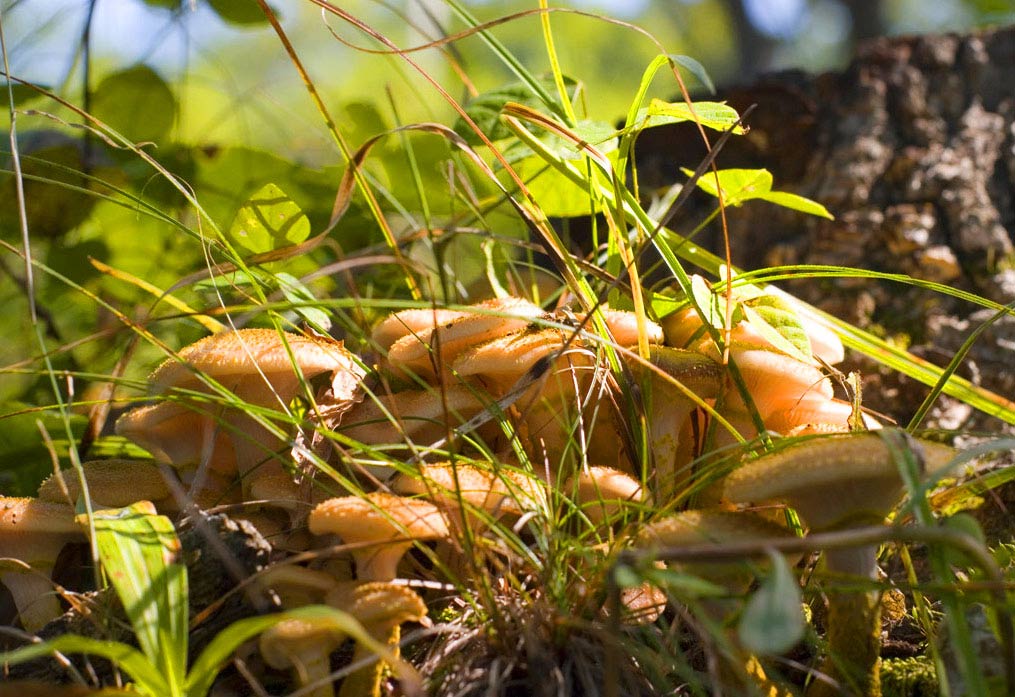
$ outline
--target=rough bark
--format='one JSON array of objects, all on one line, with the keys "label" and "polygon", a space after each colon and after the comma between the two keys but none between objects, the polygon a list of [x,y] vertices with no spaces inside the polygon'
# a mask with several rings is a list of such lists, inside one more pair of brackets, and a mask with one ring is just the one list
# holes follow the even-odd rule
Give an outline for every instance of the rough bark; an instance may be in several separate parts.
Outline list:
[{"label": "rough bark", "polygon": [[[732,140],[718,158],[719,167],[765,167],[775,175],[775,189],[791,191],[824,203],[837,218],[833,221],[806,216],[761,202],[750,202],[728,215],[735,264],[750,268],[786,264],[832,264],[905,274],[974,292],[1003,304],[1015,301],[1014,263],[1015,213],[1015,27],[964,35],[939,35],[882,39],[866,43],[845,71],[814,76],[797,71],[769,75],[748,86],[723,89],[719,96],[741,110],[756,103],[748,135]],[[845,279],[802,282],[789,286],[794,293],[850,322],[910,343],[911,350],[943,366],[971,332],[994,313],[939,294],[898,284]],[[704,155],[704,148],[693,128],[672,125],[644,132],[637,146],[642,183],[661,185],[682,179],[675,167]],[[979,340],[959,373],[1009,398],[1015,391],[1011,349],[1015,346],[1015,317],[1002,317]],[[926,393],[925,387],[877,371],[873,363],[855,358],[848,367],[860,367],[867,375],[867,404],[906,421]],[[1000,429],[998,424],[944,398],[928,426]],[[691,229],[714,205],[714,199],[698,195],[672,224],[677,231]],[[706,246],[720,251],[719,227],[712,225],[705,233]]]}]

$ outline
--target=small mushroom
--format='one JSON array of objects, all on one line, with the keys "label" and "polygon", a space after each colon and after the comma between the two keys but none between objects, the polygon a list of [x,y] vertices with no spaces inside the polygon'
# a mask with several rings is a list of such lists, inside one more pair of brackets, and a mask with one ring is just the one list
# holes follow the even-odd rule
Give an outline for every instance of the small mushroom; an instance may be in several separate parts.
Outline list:
[{"label": "small mushroom", "polygon": [[649,388],[645,397],[647,414],[650,427],[650,446],[654,468],[654,491],[656,502],[664,505],[673,499],[686,476],[678,477],[681,469],[689,463],[677,462],[680,434],[685,422],[699,404],[673,383],[678,382],[700,399],[714,399],[722,386],[723,374],[722,367],[713,360],[697,352],[654,345],[649,352],[649,367],[636,362],[632,367],[637,375],[643,376]]},{"label": "small mushroom", "polygon": [[253,583],[264,592],[274,592],[284,609],[289,609],[323,602],[327,594],[338,586],[338,581],[327,572],[287,563],[288,564],[274,564],[257,575]]},{"label": "small mushroom", "polygon": [[309,619],[289,619],[280,621],[261,634],[259,641],[260,653],[268,665],[279,670],[292,667],[301,686],[316,684],[320,685],[309,692],[300,692],[310,697],[334,697],[333,685],[327,680],[330,673],[330,654],[342,645],[346,638],[345,632],[336,629],[330,621]]},{"label": "small mushroom", "polygon": [[[835,399],[806,395],[791,407],[769,414],[765,422],[769,430],[785,435],[803,435],[807,432],[821,432],[824,425],[835,427],[841,432],[850,430],[849,420],[854,409],[850,403]],[[872,417],[865,414],[862,417],[865,426],[869,429],[877,429],[882,425]],[[807,427],[811,427],[810,431],[803,431]]]},{"label": "small mushroom", "polygon": [[564,492],[573,492],[575,500],[595,527],[604,529],[610,525],[627,506],[644,505],[647,501],[646,493],[640,483],[629,475],[613,468],[598,466],[591,466],[584,470],[565,485]]},{"label": "small mushroom", "polygon": [[492,339],[462,352],[452,363],[453,371],[462,378],[472,378],[479,381],[490,393],[498,398],[507,394],[526,373],[540,360],[564,348],[564,338],[558,329],[546,328],[527,330]]},{"label": "small mushroom", "polygon": [[68,505],[27,498],[0,498],[0,557],[19,561],[28,565],[30,570],[15,562],[0,562],[0,580],[11,593],[23,627],[34,634],[48,622],[61,614],[60,605],[54,592],[51,575],[57,556],[65,544],[86,540],[83,531],[75,520],[73,509]]},{"label": "small mushroom", "polygon": [[[639,531],[634,542],[634,547],[651,550],[669,547],[690,548],[734,542],[776,540],[794,536],[784,527],[750,512],[721,510],[686,510],[654,521]],[[718,562],[679,562],[671,565],[720,585],[732,596],[741,596],[747,592],[755,576],[755,570],[765,564],[766,559],[759,559],[753,567],[744,560],[726,563]],[[724,677],[732,683],[726,687],[735,694],[745,692],[745,685],[753,685],[752,693],[781,695],[754,656],[750,656],[732,672]],[[702,609],[714,622],[725,623],[735,609],[728,600],[721,598],[708,598],[701,603]],[[801,555],[789,555],[788,563],[795,564]]]},{"label": "small mushroom", "polygon": [[[420,596],[407,587],[384,582],[370,582],[366,583],[342,584],[329,592],[326,598],[327,604],[345,611],[352,615],[373,639],[394,649],[397,655],[401,624],[408,622],[420,622],[426,617],[427,607]],[[380,688],[384,665],[383,661],[376,661],[373,665],[356,671],[345,678],[338,697],[380,697]],[[351,663],[358,663],[370,654],[369,649],[357,644]]]},{"label": "small mushroom", "polygon": [[[498,399],[508,395],[524,376],[531,373],[532,381],[520,395],[515,396],[507,410],[530,454],[536,460],[548,459],[554,466],[560,462],[564,453],[576,442],[574,430],[581,430],[581,442],[590,459],[599,461],[626,460],[622,439],[618,437],[617,414],[602,379],[607,373],[597,367],[596,356],[580,342],[566,349],[564,335],[557,329],[531,329],[487,342],[460,355],[452,365],[460,377],[478,382]],[[540,360],[546,361],[545,368],[537,372],[532,370]]]},{"label": "small mushroom", "polygon": [[[841,530],[857,526],[881,524],[903,498],[905,487],[893,452],[881,435],[867,433],[811,437],[780,451],[757,458],[727,476],[724,487],[724,498],[736,504],[775,502],[786,504],[795,510],[804,524],[813,532]],[[880,694],[879,669],[880,630],[878,592],[855,594],[837,593],[829,597],[829,656],[822,669],[853,693],[876,696]],[[877,570],[876,546],[860,547],[824,551],[825,566],[829,572],[875,579]],[[925,441],[910,440],[915,454],[927,469],[936,469],[949,461],[955,453],[949,447]],[[815,681],[808,694],[812,696],[837,693],[838,688],[831,688],[823,681]]]},{"label": "small mushroom", "polygon": [[437,327],[446,325],[469,314],[465,311],[434,307],[404,310],[390,315],[375,326],[371,336],[372,342],[383,351],[388,351],[396,341],[410,335],[420,337],[427,336]]},{"label": "small mushroom", "polygon": [[[687,510],[661,518],[643,527],[635,537],[634,546],[641,549],[656,549],[666,547],[691,547],[703,545],[712,545],[749,540],[774,540],[793,536],[786,528],[762,517],[749,512],[710,509],[706,510]],[[742,563],[682,562],[678,566],[705,579],[721,584],[733,595],[740,595],[747,591],[754,578],[753,570]]]},{"label": "small mushroom", "polygon": [[221,408],[214,405],[183,404],[171,401],[165,401],[133,409],[125,413],[116,421],[115,428],[116,434],[125,437],[151,453],[157,462],[169,464],[184,472],[200,465],[205,465],[204,469],[226,476],[236,476],[236,456],[228,429],[220,421]]},{"label": "small mushroom", "polygon": [[[633,312],[603,308],[601,311],[606,325],[614,339],[619,346],[634,346],[638,344],[639,338],[639,329],[638,316]],[[657,344],[662,343],[664,337],[662,327],[653,321],[645,319],[644,324],[647,341],[651,344]]]},{"label": "small mushroom", "polygon": [[[275,547],[293,551],[304,551],[310,542],[306,529],[306,520],[313,505],[327,498],[320,490],[300,486],[293,479],[292,475],[285,471],[279,463],[270,463],[248,474],[247,499],[248,504],[258,502],[256,511],[245,510],[239,516],[251,521],[266,538],[275,535],[271,542]],[[266,522],[277,519],[281,513],[287,520],[284,526],[269,532],[258,524],[258,520]]]},{"label": "small mushroom", "polygon": [[[504,516],[520,516],[524,511],[536,509],[542,494],[541,482],[537,482],[532,476],[504,468],[494,471],[463,463],[424,463],[419,466],[419,474],[401,474],[393,484],[393,490],[404,495],[425,495],[445,510],[450,520],[461,529],[467,519],[473,531],[478,532],[486,528],[489,520],[497,520]],[[463,508],[473,514],[463,514]],[[482,512],[482,518],[476,512]]]},{"label": "small mushroom", "polygon": [[369,581],[387,581],[396,577],[398,562],[414,542],[448,538],[450,534],[444,516],[434,504],[418,499],[405,498],[381,492],[372,492],[361,497],[353,496],[333,498],[318,505],[311,513],[309,519],[309,529],[314,535],[336,534],[347,544],[354,559],[358,579]]}]

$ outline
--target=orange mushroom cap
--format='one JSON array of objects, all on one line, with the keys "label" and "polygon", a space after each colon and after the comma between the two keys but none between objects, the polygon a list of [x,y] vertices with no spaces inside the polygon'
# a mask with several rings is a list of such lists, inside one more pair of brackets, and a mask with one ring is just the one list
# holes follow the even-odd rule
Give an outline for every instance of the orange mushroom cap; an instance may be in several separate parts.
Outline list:
[{"label": "orange mushroom cap", "polygon": [[351,550],[356,565],[357,577],[363,580],[386,581],[395,578],[399,561],[415,540],[427,540],[448,538],[450,533],[444,516],[434,504],[418,499],[411,499],[380,492],[372,492],[361,497],[351,496],[330,499],[318,505],[309,516],[309,530],[316,535],[336,534],[347,544],[367,543],[364,547],[357,547]]}]

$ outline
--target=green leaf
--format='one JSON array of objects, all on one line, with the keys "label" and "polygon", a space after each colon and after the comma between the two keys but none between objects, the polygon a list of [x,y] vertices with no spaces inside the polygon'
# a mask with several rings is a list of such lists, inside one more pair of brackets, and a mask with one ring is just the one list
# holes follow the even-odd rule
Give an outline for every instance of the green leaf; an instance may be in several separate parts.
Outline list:
[{"label": "green leaf", "polygon": [[773,191],[763,196],[759,197],[766,201],[770,202],[788,209],[795,210],[808,214],[826,218],[830,220],[835,219],[825,206],[808,198],[787,192]]},{"label": "green leaf", "polygon": [[[230,24],[242,26],[265,24],[269,21],[256,0],[207,0],[209,7],[215,11],[221,19]],[[277,10],[271,6],[272,12],[278,16]]]},{"label": "green leaf", "polygon": [[[575,126],[569,129],[585,143],[591,145],[604,154],[614,151],[617,147],[617,131],[612,125],[606,122],[590,120],[580,120]],[[547,142],[562,159],[579,159],[582,154],[582,149],[573,143],[551,135]],[[554,143],[559,140],[559,144]]]},{"label": "green leaf", "polygon": [[649,303],[654,317],[662,318],[667,316],[686,306],[686,301],[682,299],[652,291],[649,297]]},{"label": "green leaf", "polygon": [[[720,186],[722,190],[724,202],[727,206],[739,206],[745,201],[762,196],[770,192],[773,181],[772,174],[765,169],[723,169],[715,173],[709,172],[698,179],[697,184],[700,189],[713,196],[717,196],[716,176],[718,176]],[[694,173],[690,170],[682,167],[682,172],[689,177]]]},{"label": "green leaf", "polygon": [[319,307],[310,306],[306,303],[318,303],[317,299],[312,292],[295,277],[286,273],[276,273],[275,277],[283,294],[287,300],[297,305],[293,310],[318,332],[326,334],[330,330],[331,322],[329,315]]},{"label": "green leaf", "polygon": [[310,235],[310,223],[300,207],[275,184],[268,183],[256,192],[239,210],[230,228],[229,234],[233,240],[248,250],[256,254],[301,242]]},{"label": "green leaf", "polygon": [[746,318],[757,331],[775,348],[805,363],[813,363],[811,345],[798,314],[788,302],[777,296],[769,295],[741,300],[741,306]]},{"label": "green leaf", "polygon": [[713,292],[707,281],[701,276],[696,274],[691,277],[691,289],[694,300],[698,308],[704,312],[705,323],[717,329],[722,329],[725,321],[725,298]]},{"label": "green leaf", "polygon": [[715,94],[716,90],[714,85],[707,71],[703,65],[695,59],[685,55],[677,54],[669,54],[669,59],[688,70],[691,74],[695,76],[699,81],[711,94]]},{"label": "green leaf", "polygon": [[148,502],[139,502],[129,507],[97,511],[92,516],[100,558],[105,573],[119,596],[143,653],[165,679],[172,695],[181,694],[186,675],[188,632],[188,587],[186,566],[178,559],[181,549],[171,522],[167,517],[154,514],[154,507]]},{"label": "green leaf", "polygon": [[801,591],[797,580],[784,557],[769,549],[770,572],[746,604],[738,625],[738,635],[745,649],[755,655],[773,655],[787,651],[800,641],[804,634],[806,623],[803,613]]},{"label": "green leaf", "polygon": [[[92,212],[97,199],[88,193],[88,180],[79,173],[86,168],[81,140],[58,131],[45,129],[20,133],[20,153],[28,227],[33,237],[57,238],[62,237],[86,220]],[[0,235],[13,239],[20,239],[18,208],[18,194],[13,177],[2,177],[0,181],[0,210],[5,212],[0,218]],[[0,170],[11,170],[12,164],[7,156],[0,156]],[[97,152],[104,150],[97,142],[94,146]]]},{"label": "green leaf", "polygon": [[587,216],[599,211],[601,207],[596,202],[589,191],[580,187],[536,155],[532,155],[517,162],[512,167],[525,182],[528,189],[545,215],[559,217],[570,217]]},{"label": "green leaf", "polygon": [[[465,106],[466,113],[491,141],[502,140],[513,136],[509,128],[502,123],[500,116],[506,102],[515,102],[539,109],[543,107],[543,102],[529,86],[517,81],[500,88],[483,93],[471,99]],[[463,119],[459,118],[454,125],[454,130],[473,146],[483,145],[483,141]],[[573,98],[577,84],[575,80],[565,77],[564,80],[568,90],[569,98]],[[538,81],[550,93],[556,90],[555,82],[549,78]]]},{"label": "green leaf", "polygon": [[91,113],[125,137],[135,142],[159,142],[167,136],[176,118],[177,101],[167,83],[150,66],[139,64],[105,77],[94,91]]},{"label": "green leaf", "polygon": [[0,663],[14,665],[45,656],[55,652],[65,653],[86,654],[105,658],[117,665],[132,678],[138,691],[151,697],[169,697],[173,695],[168,685],[159,672],[141,653],[132,647],[122,643],[95,639],[69,634],[65,634],[51,640],[26,646],[7,653],[0,654]]},{"label": "green leaf", "polygon": [[733,132],[738,135],[744,134],[745,130],[739,125],[735,125],[740,117],[735,109],[723,103],[717,102],[693,102],[693,110],[684,102],[668,102],[658,99],[653,99],[646,108],[639,110],[638,115],[638,121],[644,121],[642,127],[646,127],[690,121],[695,121],[695,114],[702,125],[713,130],[724,131],[734,127]]},{"label": "green leaf", "polygon": [[[10,105],[10,93],[13,93],[13,105],[17,108],[21,107],[34,100],[44,96],[36,89],[31,85],[20,83],[15,83],[9,86],[7,82],[0,82],[0,104]],[[42,85],[37,85],[38,89],[49,90],[49,87]]]},{"label": "green leaf", "polygon": [[[740,206],[746,201],[758,199],[767,201],[786,208],[829,219],[835,219],[824,206],[807,198],[786,192],[772,191],[773,179],[771,173],[764,169],[725,169],[718,171],[719,184],[722,190],[724,203],[728,206]],[[713,196],[717,196],[716,173],[707,173],[696,181],[700,189]],[[682,172],[689,177],[694,173],[690,170],[682,167]]]}]

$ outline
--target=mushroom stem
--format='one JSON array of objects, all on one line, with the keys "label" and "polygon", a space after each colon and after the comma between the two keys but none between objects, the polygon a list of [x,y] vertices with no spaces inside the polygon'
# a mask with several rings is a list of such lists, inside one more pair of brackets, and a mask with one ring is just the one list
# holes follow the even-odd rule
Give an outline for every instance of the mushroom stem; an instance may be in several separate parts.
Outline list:
[{"label": "mushroom stem", "polygon": [[310,697],[334,697],[334,687],[330,677],[331,669],[330,654],[319,649],[300,654],[298,658],[294,656],[294,669],[297,674],[300,684],[305,686],[318,685],[308,693],[303,693]]},{"label": "mushroom stem", "polygon": [[[880,648],[881,644],[880,593],[876,591],[865,591],[857,593],[839,592],[828,595],[828,654],[820,669],[833,681],[815,680],[807,691],[807,697],[831,697],[842,694],[842,690],[868,697],[880,697]],[[871,545],[825,551],[825,568],[832,573],[849,575],[873,580],[877,578],[876,548]]]},{"label": "mushroom stem", "polygon": [[[385,668],[387,664],[368,648],[357,642],[354,651],[351,661],[352,666],[371,657],[373,661],[357,669],[343,679],[339,692],[338,697],[381,697],[381,686]],[[373,638],[387,646],[395,657],[399,656],[400,626],[396,625],[383,635],[376,632],[370,632]]]}]

